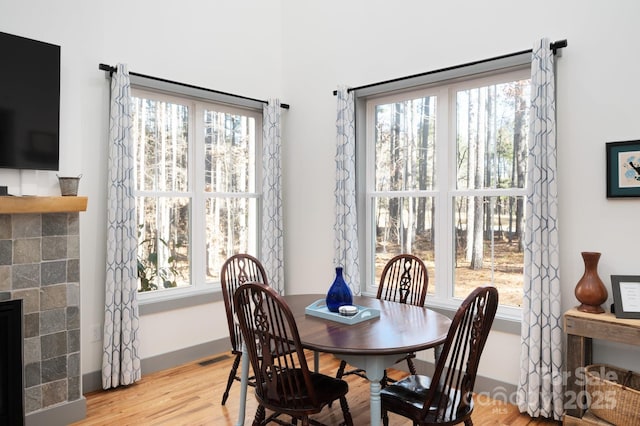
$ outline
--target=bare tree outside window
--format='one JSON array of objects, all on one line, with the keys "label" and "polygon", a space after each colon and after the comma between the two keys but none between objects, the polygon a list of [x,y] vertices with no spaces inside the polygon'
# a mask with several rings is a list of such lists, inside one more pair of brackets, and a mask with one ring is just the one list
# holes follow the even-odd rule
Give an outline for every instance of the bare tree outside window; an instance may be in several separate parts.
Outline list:
[{"label": "bare tree outside window", "polygon": [[524,205],[523,189],[525,184],[529,88],[529,80],[519,80],[506,83],[483,86],[456,92],[457,189],[464,191],[469,195],[455,197],[455,297],[463,297],[479,283],[493,283],[501,292],[501,303],[516,306],[521,306],[524,257],[522,246],[523,235]]},{"label": "bare tree outside window", "polygon": [[501,305],[521,307],[524,269],[523,233],[530,80],[526,78],[512,78],[510,74],[451,83],[412,92],[367,100],[367,150],[373,154],[368,156],[367,195],[371,227],[372,260],[376,283],[387,260],[399,253],[411,253],[420,257],[429,267],[429,293],[448,298],[464,298],[475,286],[492,283],[501,291]]},{"label": "bare tree outside window", "polygon": [[135,158],[137,221],[139,230],[138,241],[138,265],[139,291],[149,291],[190,285],[189,265],[189,211],[191,202],[188,193],[188,161],[189,149],[188,140],[189,106],[149,99],[133,98],[134,123],[133,136],[135,143]]},{"label": "bare tree outside window", "polygon": [[232,107],[155,93],[139,91],[133,100],[137,218],[139,228],[138,265],[139,291],[143,292],[179,288],[186,288],[218,281],[221,266],[230,255],[241,252],[257,254],[259,193],[256,160],[259,156],[261,112],[247,111]]},{"label": "bare tree outside window", "polygon": [[[426,97],[388,104],[377,105],[375,112],[375,172],[373,200],[372,201],[376,240],[375,268],[376,272],[375,281],[379,281],[382,269],[389,259],[400,253],[419,253],[426,265],[435,262],[433,243],[433,229],[435,217],[434,198],[423,191],[433,190],[435,182],[435,97]],[[431,278],[433,283],[433,276],[435,269],[431,267]],[[434,287],[430,286],[428,291],[433,293]]]}]

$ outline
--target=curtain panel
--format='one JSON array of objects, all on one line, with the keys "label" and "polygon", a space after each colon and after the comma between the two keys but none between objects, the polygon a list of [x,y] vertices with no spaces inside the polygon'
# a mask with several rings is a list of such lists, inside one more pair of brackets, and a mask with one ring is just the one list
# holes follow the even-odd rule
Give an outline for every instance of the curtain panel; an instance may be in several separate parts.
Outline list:
[{"label": "curtain panel", "polygon": [[129,73],[126,64],[118,64],[116,73],[112,73],[111,86],[107,202],[107,239],[105,301],[102,374],[102,387],[106,389],[132,384],[141,378],[141,368],[139,352],[139,316],[137,298],[137,229],[135,219],[136,206],[133,194],[134,182],[134,162],[131,132],[132,123]]},{"label": "curtain panel", "polygon": [[556,126],[554,57],[550,47],[550,41],[545,38],[535,44],[532,55],[530,142],[528,161],[525,243],[525,265],[523,311],[521,331],[521,346],[520,378],[517,393],[517,403],[520,411],[528,413],[532,417],[543,417],[561,420],[563,412],[563,359],[562,344],[563,340],[559,264],[558,221],[558,200],[556,162]]},{"label": "curtain panel", "polygon": [[276,99],[269,99],[268,103],[263,106],[263,190],[262,211],[262,236],[261,259],[266,272],[268,281],[280,294],[284,294],[284,280],[283,249],[284,245],[283,236],[282,176],[281,163],[281,110],[280,101]]},{"label": "curtain panel", "polygon": [[353,294],[360,294],[360,281],[358,251],[358,236],[356,203],[355,138],[355,107],[354,94],[345,87],[340,87],[337,91],[337,112],[336,125],[337,137],[335,162],[336,162],[335,208],[334,241],[334,266],[343,266],[343,273],[345,280],[351,288]]}]

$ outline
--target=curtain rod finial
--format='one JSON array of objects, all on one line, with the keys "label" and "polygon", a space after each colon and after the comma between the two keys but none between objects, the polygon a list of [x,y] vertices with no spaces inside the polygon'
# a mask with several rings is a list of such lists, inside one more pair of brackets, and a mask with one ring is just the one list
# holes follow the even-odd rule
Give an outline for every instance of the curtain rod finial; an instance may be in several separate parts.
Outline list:
[{"label": "curtain rod finial", "polygon": [[566,39],[562,40],[561,40],[551,43],[550,47],[554,55],[558,54],[558,50],[563,48],[567,47],[568,43]]},{"label": "curtain rod finial", "polygon": [[108,71],[110,75],[110,76],[115,72],[117,72],[117,67],[113,67],[109,65],[105,64],[99,64],[99,70],[106,71]]}]

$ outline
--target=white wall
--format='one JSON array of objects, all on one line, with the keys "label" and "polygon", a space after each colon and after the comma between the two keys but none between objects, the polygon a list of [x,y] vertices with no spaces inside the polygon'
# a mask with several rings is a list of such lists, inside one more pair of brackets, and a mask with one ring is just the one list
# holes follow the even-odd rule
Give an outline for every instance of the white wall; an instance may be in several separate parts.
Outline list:
[{"label": "white wall", "polygon": [[[106,151],[108,83],[97,64],[126,62],[132,71],[262,99],[277,97],[289,104],[283,141],[285,224],[285,271],[289,293],[324,292],[333,279],[333,205],[335,102],[332,92],[340,84],[357,86],[528,49],[539,37],[569,40],[558,61],[558,121],[562,291],[565,310],[577,304],[572,292],[583,271],[580,251],[602,251],[599,273],[608,286],[610,274],[640,274],[640,266],[633,242],[640,200],[607,200],[605,196],[605,142],[639,138],[640,95],[637,21],[640,5],[636,0],[539,1],[534,4],[509,0],[466,1],[370,0],[303,2],[292,0],[187,1],[119,0],[108,2],[80,0],[0,0],[0,30],[62,45],[61,175],[83,174],[79,194],[89,196],[89,210],[81,214],[82,372],[89,373],[101,369],[100,343],[92,341],[92,328],[102,323],[105,244]],[[141,351],[144,359],[226,336],[221,303],[143,317],[141,324],[143,336]],[[518,336],[498,333],[490,339],[481,366],[481,374],[515,384],[518,379]],[[638,349],[596,342],[595,358],[637,370]],[[56,192],[55,173],[43,173],[40,196]],[[17,172],[2,171],[0,181],[18,183]]]}]

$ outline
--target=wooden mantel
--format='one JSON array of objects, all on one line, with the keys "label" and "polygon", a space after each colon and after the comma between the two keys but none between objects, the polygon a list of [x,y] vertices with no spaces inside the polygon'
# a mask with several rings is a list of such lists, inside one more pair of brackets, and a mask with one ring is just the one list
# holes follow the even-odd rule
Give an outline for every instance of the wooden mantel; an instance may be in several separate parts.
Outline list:
[{"label": "wooden mantel", "polygon": [[86,211],[88,201],[88,197],[68,196],[0,196],[0,214],[30,214],[74,212]]}]

